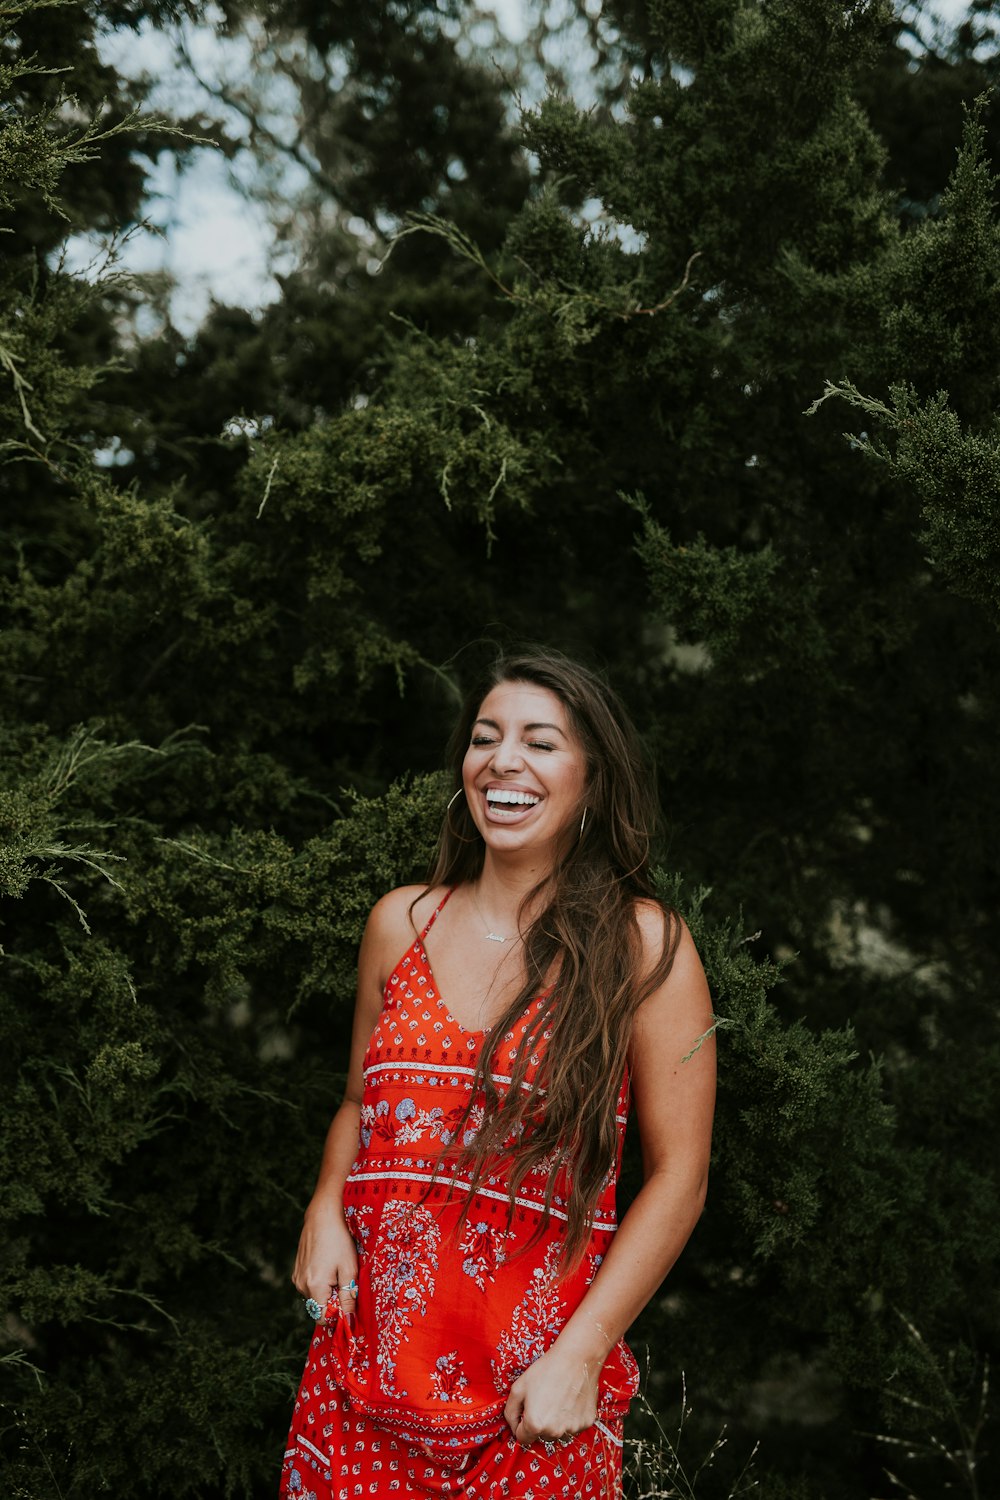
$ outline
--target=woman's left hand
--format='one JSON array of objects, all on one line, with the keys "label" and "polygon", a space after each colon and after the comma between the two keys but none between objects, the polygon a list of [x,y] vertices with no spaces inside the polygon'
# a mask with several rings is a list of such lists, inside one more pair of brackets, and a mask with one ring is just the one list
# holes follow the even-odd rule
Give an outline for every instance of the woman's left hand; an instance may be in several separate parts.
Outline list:
[{"label": "woman's left hand", "polygon": [[554,1345],[528,1368],[513,1384],[504,1410],[504,1416],[517,1442],[526,1448],[536,1441],[557,1442],[569,1440],[592,1425],[597,1417],[599,1364],[595,1361],[589,1364],[577,1356],[564,1354]]}]

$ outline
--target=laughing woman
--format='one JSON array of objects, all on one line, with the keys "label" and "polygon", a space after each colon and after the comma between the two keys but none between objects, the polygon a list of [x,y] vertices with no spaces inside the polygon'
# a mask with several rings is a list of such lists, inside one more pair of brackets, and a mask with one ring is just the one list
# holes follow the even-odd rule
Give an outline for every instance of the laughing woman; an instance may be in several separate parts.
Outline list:
[{"label": "laughing woman", "polygon": [[[317,1323],[285,1454],[281,1494],[291,1500],[447,1496],[467,1500],[538,1497],[609,1500],[621,1494],[622,1423],[639,1374],[622,1336],[671,1268],[699,1217],[705,1197],[715,1085],[711,1005],[701,965],[684,923],[654,897],[647,868],[655,805],[635,734],[620,703],[598,676],[554,653],[503,658],[469,701],[452,738],[455,785],[429,886],[394,889],[373,907],[361,946],[351,1059],[344,1099],[329,1130],[317,1187],[306,1213],[293,1279]],[[629,1105],[637,1113],[644,1184],[616,1230],[615,1190]]]}]

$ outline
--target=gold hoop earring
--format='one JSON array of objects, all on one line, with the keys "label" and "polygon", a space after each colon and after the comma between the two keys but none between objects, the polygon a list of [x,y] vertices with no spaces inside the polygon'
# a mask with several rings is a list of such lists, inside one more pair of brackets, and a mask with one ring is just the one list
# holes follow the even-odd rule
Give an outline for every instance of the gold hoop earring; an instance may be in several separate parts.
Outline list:
[{"label": "gold hoop earring", "polygon": [[460,787],[454,793],[447,803],[445,813],[445,825],[450,835],[458,841],[466,843],[474,843],[479,840],[478,830],[474,837],[470,838],[463,835],[454,829],[450,815],[451,809],[456,801],[464,792],[464,788]]}]

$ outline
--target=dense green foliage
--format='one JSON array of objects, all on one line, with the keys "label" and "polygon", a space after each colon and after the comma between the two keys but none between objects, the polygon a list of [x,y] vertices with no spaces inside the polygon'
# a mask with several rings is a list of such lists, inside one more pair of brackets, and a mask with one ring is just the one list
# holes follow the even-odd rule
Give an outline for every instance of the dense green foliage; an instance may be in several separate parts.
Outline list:
[{"label": "dense green foliage", "polygon": [[[0,576],[0,1182],[4,1494],[70,1500],[111,1492],[141,1500],[270,1494],[307,1331],[286,1274],[347,1048],[356,944],[372,900],[425,868],[441,812],[440,754],[455,696],[495,638],[540,638],[607,666],[656,753],[666,813],[662,889],[687,914],[706,961],[720,1020],[721,1086],[712,1198],[691,1245],[634,1334],[652,1350],[648,1396],[667,1426],[686,1370],[690,1469],[729,1426],[697,1495],[728,1495],[754,1442],[760,1493],[781,1500],[989,1494],[998,1484],[981,1384],[998,1342],[997,1020],[1000,451],[993,7],[918,63],[882,0],[627,0],[580,8],[601,65],[592,109],[555,90],[510,125],[509,80],[469,43],[469,7],[398,0],[363,6],[228,4],[229,25],[259,20],[301,88],[300,147],[313,165],[302,266],[263,315],[217,307],[195,338],[141,332],[155,288],[69,274],[58,255],[66,228],[111,232],[135,222],[150,161],[206,135],[232,149],[220,119],[150,120],[137,90],[99,61],[97,26],[205,18],[201,5],[0,2],[0,456],[5,461]],[[379,275],[367,264],[388,223],[406,226]]]}]

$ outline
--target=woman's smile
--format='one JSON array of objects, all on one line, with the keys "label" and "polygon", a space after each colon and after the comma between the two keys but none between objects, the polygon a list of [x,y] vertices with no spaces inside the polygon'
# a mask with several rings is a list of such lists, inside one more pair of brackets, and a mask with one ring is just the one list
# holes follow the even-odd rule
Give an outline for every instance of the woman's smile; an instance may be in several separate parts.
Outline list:
[{"label": "woman's smile", "polygon": [[494,820],[508,823],[522,821],[543,801],[541,795],[523,787],[492,784],[485,788],[484,796],[487,816]]}]

